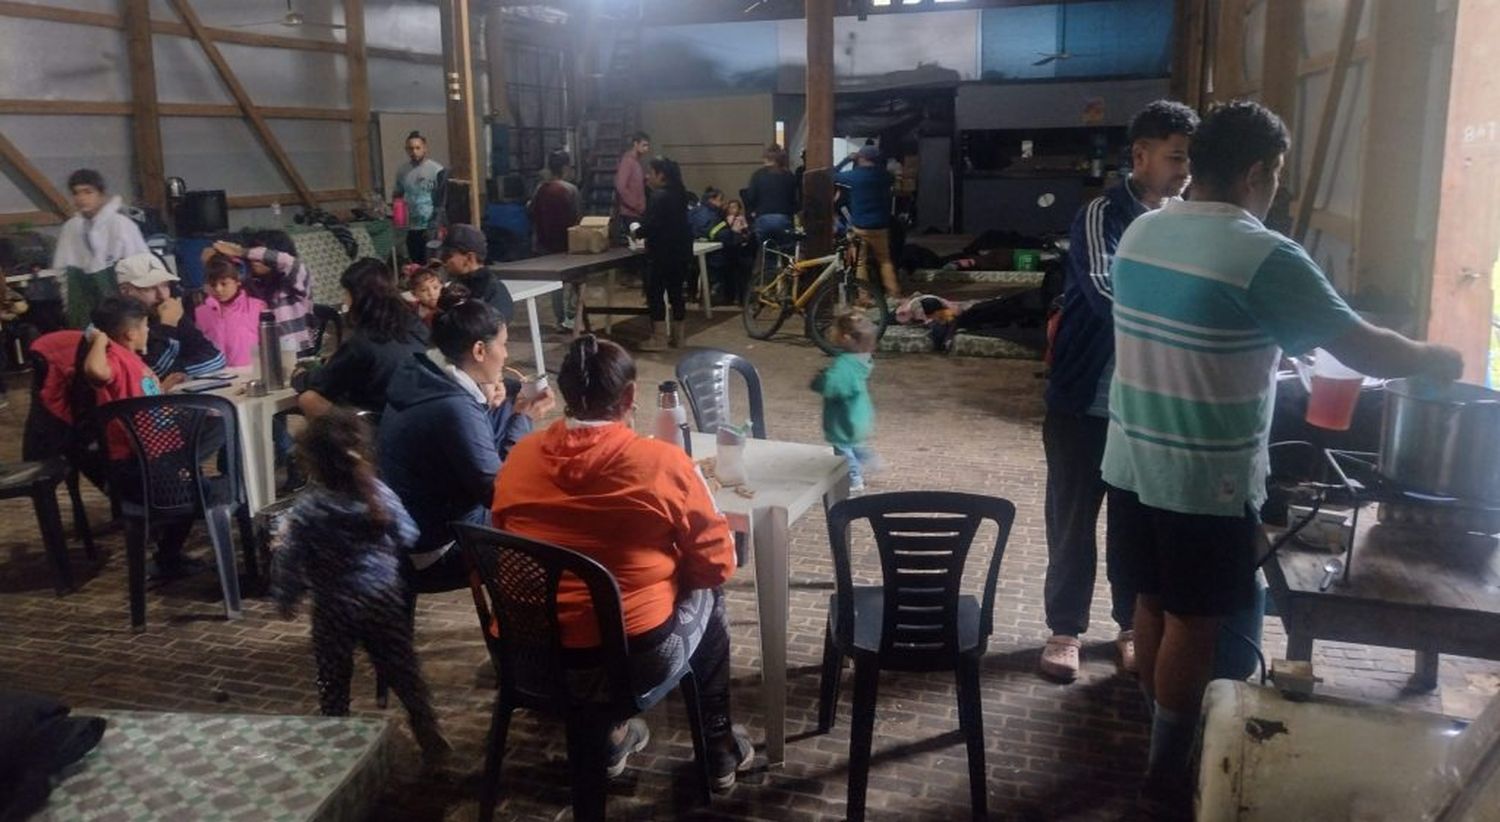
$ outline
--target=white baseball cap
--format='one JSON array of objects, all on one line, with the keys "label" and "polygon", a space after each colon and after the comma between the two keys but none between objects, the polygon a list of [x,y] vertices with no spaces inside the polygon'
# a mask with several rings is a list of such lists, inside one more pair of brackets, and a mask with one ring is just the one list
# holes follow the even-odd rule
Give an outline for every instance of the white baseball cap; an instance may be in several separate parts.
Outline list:
[{"label": "white baseball cap", "polygon": [[127,257],[117,262],[115,266],[116,279],[118,283],[144,289],[171,282],[177,282],[180,278],[168,270],[160,258],[150,252],[142,252]]}]

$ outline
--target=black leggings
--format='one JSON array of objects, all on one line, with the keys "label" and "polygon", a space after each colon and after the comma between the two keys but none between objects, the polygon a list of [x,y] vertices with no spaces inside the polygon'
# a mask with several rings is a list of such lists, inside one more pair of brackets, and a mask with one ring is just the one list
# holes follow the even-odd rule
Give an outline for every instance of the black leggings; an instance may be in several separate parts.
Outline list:
[{"label": "black leggings", "polygon": [[342,591],[318,590],[312,616],[312,635],[321,711],[326,716],[348,716],[354,651],[358,645],[365,648],[378,675],[387,682],[406,708],[413,728],[419,731],[434,730],[437,725],[428,688],[420,672],[420,665],[413,648],[413,626],[403,596],[395,589],[361,589],[352,587]]},{"label": "black leggings", "polygon": [[427,232],[423,230],[411,229],[406,232],[406,245],[408,256],[411,262],[419,264],[425,263],[427,259]]},{"label": "black leggings", "polygon": [[670,303],[673,321],[683,321],[686,315],[684,292],[693,259],[690,255],[682,259],[674,258],[665,260],[658,258],[650,259],[646,280],[646,295],[650,318],[654,322],[664,321],[666,317],[666,306]]}]

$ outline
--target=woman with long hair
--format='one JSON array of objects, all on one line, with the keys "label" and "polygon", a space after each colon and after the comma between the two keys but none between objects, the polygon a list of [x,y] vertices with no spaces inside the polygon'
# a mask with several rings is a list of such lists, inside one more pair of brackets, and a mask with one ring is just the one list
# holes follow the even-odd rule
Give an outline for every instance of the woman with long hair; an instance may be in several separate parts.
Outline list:
[{"label": "woman with long hair", "polygon": [[685,290],[693,264],[692,231],[688,216],[687,194],[678,164],[670,159],[658,157],[650,161],[646,180],[651,189],[640,234],[645,239],[648,264],[646,295],[651,324],[649,338],[640,345],[640,350],[649,352],[665,350],[658,325],[666,320],[668,303],[672,310],[671,345],[679,348],[685,340]]},{"label": "woman with long hair", "polygon": [[322,414],[335,405],[345,405],[377,414],[384,412],[386,387],[397,368],[414,354],[425,351],[428,333],[426,327],[400,294],[395,276],[384,262],[371,258],[363,258],[352,263],[339,278],[346,293],[348,331],[341,345],[326,364],[310,373],[307,390],[298,396],[299,407],[309,418]]},{"label": "woman with long hair", "polygon": [[[603,564],[615,578],[620,589],[633,683],[644,691],[687,660],[698,682],[714,789],[726,790],[734,785],[737,772],[750,764],[754,752],[744,729],[731,724],[729,682],[729,640],[721,587],[735,571],[734,539],[692,459],[680,448],[660,440],[638,437],[630,425],[637,395],[636,364],[619,345],[584,334],[570,345],[557,379],[567,417],[516,444],[494,482],[493,526],[580,552]],[[578,580],[567,576],[559,582],[557,622],[563,646],[585,655],[600,642],[588,592]],[[624,772],[629,755],[644,749],[651,736],[643,718],[632,718],[609,733],[607,771],[614,776]]]}]

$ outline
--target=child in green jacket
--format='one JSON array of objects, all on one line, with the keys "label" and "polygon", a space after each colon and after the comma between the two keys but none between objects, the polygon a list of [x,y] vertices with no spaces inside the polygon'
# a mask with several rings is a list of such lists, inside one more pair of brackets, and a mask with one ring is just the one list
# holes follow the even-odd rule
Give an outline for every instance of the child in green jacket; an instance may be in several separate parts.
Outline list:
[{"label": "child in green jacket", "polygon": [[845,351],[836,356],[833,362],[813,379],[811,388],[823,397],[823,425],[825,437],[837,453],[848,461],[852,492],[864,489],[864,474],[878,472],[881,460],[866,444],[873,432],[874,410],[867,384],[873,366],[872,355],[876,342],[875,330],[872,323],[861,314],[852,312],[837,317],[830,337]]}]

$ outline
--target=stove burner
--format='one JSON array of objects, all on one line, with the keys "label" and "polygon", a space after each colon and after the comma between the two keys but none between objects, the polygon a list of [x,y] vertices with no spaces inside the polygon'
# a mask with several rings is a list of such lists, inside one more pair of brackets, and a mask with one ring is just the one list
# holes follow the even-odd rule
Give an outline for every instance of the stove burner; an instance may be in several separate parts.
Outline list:
[{"label": "stove burner", "polygon": [[[1319,448],[1305,441],[1272,444],[1272,449],[1286,455],[1288,447],[1300,446],[1303,471],[1291,478],[1281,477],[1274,481],[1275,489],[1284,496],[1284,501],[1306,504],[1310,502],[1316,507],[1336,506],[1352,509],[1352,532],[1358,533],[1360,512],[1369,504],[1376,503],[1378,522],[1453,533],[1500,534],[1500,506],[1479,501],[1429,494],[1402,487],[1381,475],[1378,468],[1378,453]],[[1351,543],[1344,566],[1343,579],[1347,583],[1354,565],[1354,547]]]}]

